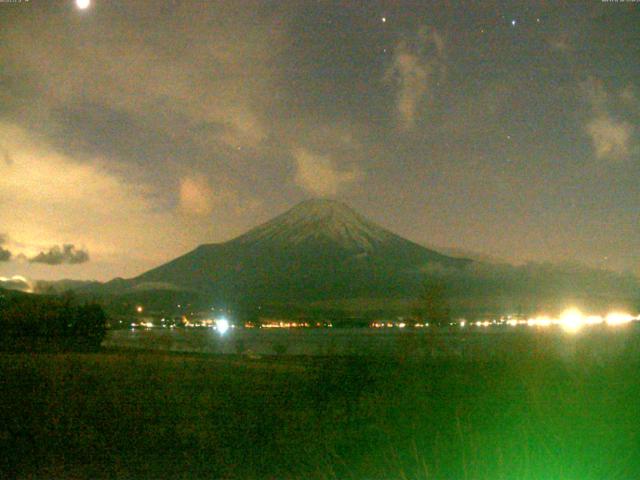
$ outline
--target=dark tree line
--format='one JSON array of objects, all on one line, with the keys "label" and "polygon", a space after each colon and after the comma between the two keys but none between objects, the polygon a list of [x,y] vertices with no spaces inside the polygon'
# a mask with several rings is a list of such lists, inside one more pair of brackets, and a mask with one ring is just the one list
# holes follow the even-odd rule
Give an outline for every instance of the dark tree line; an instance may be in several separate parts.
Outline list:
[{"label": "dark tree line", "polygon": [[106,316],[102,308],[96,304],[79,304],[70,296],[57,297],[53,296],[22,295],[9,298],[0,298],[0,351],[97,351],[106,333]]},{"label": "dark tree line", "polygon": [[447,325],[451,319],[451,309],[449,301],[450,294],[448,286],[445,282],[438,280],[431,279],[424,282],[422,290],[419,295],[414,307],[414,316],[424,322],[442,326]]}]

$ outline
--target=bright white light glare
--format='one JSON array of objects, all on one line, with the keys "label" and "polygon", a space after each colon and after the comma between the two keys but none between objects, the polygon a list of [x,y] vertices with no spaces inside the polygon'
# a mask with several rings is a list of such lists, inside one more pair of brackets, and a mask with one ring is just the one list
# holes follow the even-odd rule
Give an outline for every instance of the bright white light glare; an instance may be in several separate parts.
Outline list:
[{"label": "bright white light glare", "polygon": [[76,0],[76,5],[79,9],[84,10],[88,8],[91,4],[91,0]]},{"label": "bright white light glare", "polygon": [[629,314],[620,312],[612,312],[607,315],[605,320],[607,324],[612,326],[625,324],[629,323],[634,320],[634,317]]},{"label": "bright white light glare", "polygon": [[585,318],[585,324],[592,325],[600,324],[603,322],[603,318],[600,316],[596,315],[592,315]]},{"label": "bright white light glare", "polygon": [[560,324],[563,329],[568,332],[574,333],[581,329],[585,323],[585,319],[583,315],[579,310],[575,308],[565,310],[560,317]]},{"label": "bright white light glare", "polygon": [[546,316],[538,316],[540,317],[531,318],[527,320],[527,324],[530,326],[541,327],[547,327],[551,325],[553,323],[552,319]]},{"label": "bright white light glare", "polygon": [[222,318],[215,320],[216,329],[221,335],[223,335],[227,332],[230,327],[229,322],[227,319]]}]

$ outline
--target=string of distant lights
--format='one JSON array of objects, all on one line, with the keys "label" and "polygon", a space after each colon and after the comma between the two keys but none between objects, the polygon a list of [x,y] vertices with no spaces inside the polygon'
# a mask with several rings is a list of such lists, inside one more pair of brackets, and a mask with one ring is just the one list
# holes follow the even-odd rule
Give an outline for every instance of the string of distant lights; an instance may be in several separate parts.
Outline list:
[{"label": "string of distant lights", "polygon": [[[457,326],[461,328],[472,327],[508,326],[512,327],[523,326],[544,328],[557,326],[570,333],[579,332],[583,327],[597,325],[605,325],[613,327],[625,325],[640,320],[640,315],[636,316],[620,311],[613,311],[604,316],[598,315],[586,315],[576,308],[568,308],[557,317],[542,315],[526,319],[516,318],[510,316],[492,320],[481,320],[470,322],[464,319],[449,323],[449,326]],[[183,325],[189,327],[208,327],[217,330],[220,335],[224,335],[229,329],[237,327],[225,318],[203,320],[192,322],[183,317]],[[420,328],[429,327],[430,323],[417,323],[377,321],[370,324],[370,328],[398,328],[403,329],[407,327]],[[307,322],[285,322],[281,321],[267,323],[259,326],[263,328],[307,328],[314,325]],[[155,326],[151,321],[131,324],[130,326],[151,328]],[[316,323],[316,327],[332,327],[332,323]],[[143,313],[143,307],[139,305],[136,309],[137,313]]]},{"label": "string of distant lights", "polygon": [[628,313],[615,311],[609,313],[605,316],[595,315],[584,315],[578,308],[571,308],[566,310],[557,318],[553,318],[546,316],[540,316],[523,320],[517,320],[511,319],[506,322],[509,326],[525,325],[533,327],[548,327],[554,325],[560,326],[564,330],[571,333],[579,331],[585,326],[605,324],[611,326],[618,326],[628,324],[634,321],[640,321],[640,316],[634,316]]},{"label": "string of distant lights", "polygon": [[[513,327],[521,326],[538,327],[544,328],[554,326],[559,326],[565,331],[571,333],[577,332],[586,326],[601,325],[616,326],[625,325],[635,321],[640,321],[640,316],[634,316],[628,313],[615,311],[611,312],[604,316],[598,315],[586,315],[576,308],[569,308],[564,311],[557,317],[553,317],[542,315],[526,319],[517,319],[509,317],[504,319],[489,321],[488,320],[471,322],[467,325],[478,327],[488,327],[498,325],[507,325]],[[458,322],[459,327],[464,327],[468,324],[464,319]]]},{"label": "string of distant lights", "polygon": [[[526,319],[520,319],[509,317],[505,317],[495,320],[482,320],[471,322],[463,319],[450,323],[450,326],[459,326],[460,328],[471,327],[511,326],[512,327],[522,326],[546,328],[547,327],[557,326],[570,333],[574,333],[580,331],[583,327],[597,325],[619,326],[628,324],[635,321],[640,321],[640,315],[634,316],[625,312],[613,311],[604,316],[598,315],[586,315],[576,308],[569,308],[564,311],[557,317],[553,317],[542,315]],[[371,328],[403,328],[411,326],[414,327],[429,327],[428,323],[422,324],[420,323],[412,325],[405,322],[375,322],[371,324]]]}]

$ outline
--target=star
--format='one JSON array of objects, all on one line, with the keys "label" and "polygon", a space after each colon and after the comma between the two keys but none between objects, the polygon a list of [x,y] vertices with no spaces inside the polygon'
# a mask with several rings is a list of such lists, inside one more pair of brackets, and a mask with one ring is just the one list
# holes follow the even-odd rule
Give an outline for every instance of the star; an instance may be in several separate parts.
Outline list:
[{"label": "star", "polygon": [[382,17],[381,19],[382,23],[386,23],[387,19],[386,17]]},{"label": "star", "polygon": [[511,20],[511,25],[514,26],[516,25],[517,21],[514,19]]}]

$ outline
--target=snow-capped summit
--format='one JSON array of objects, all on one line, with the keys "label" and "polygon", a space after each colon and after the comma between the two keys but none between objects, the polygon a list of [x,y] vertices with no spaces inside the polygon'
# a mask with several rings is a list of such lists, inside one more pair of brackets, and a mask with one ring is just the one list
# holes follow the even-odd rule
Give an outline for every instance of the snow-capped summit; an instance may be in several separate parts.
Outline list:
[{"label": "snow-capped summit", "polygon": [[283,244],[297,245],[306,241],[332,243],[347,249],[354,250],[370,251],[378,245],[391,240],[396,236],[381,227],[366,219],[345,204],[339,201],[322,199],[311,199],[300,203],[281,215],[239,237],[235,241],[239,243],[248,244],[266,242],[275,242]]}]

